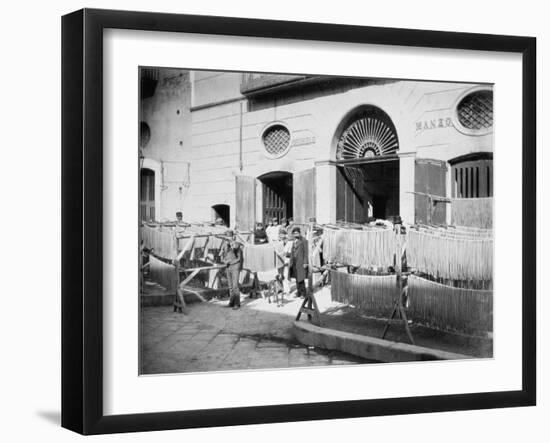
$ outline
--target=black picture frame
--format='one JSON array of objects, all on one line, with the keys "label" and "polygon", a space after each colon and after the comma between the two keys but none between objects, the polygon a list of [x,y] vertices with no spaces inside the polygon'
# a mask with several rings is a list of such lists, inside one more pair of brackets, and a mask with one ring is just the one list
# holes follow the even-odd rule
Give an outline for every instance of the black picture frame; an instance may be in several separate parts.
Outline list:
[{"label": "black picture frame", "polygon": [[[83,434],[95,434],[326,419],[525,406],[536,404],[536,38],[525,37],[401,29],[219,17],[140,12],[83,9],[62,17],[62,340],[62,426]],[[446,48],[517,53],[522,54],[522,160],[523,164],[522,191],[523,199],[522,216],[522,388],[516,391],[492,392],[298,404],[271,405],[225,409],[194,410],[107,416],[103,412],[102,274],[103,256],[103,169],[103,113],[103,30],[107,28],[343,42],[430,48]]]}]

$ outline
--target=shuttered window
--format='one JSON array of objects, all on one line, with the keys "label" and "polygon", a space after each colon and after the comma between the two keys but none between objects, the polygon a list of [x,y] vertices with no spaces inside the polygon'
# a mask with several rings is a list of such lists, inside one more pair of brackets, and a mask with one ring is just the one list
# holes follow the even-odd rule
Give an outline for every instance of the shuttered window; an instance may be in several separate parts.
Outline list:
[{"label": "shuttered window", "polygon": [[456,163],[452,165],[452,194],[454,198],[480,198],[493,196],[493,161],[488,157],[483,159],[473,159]]}]

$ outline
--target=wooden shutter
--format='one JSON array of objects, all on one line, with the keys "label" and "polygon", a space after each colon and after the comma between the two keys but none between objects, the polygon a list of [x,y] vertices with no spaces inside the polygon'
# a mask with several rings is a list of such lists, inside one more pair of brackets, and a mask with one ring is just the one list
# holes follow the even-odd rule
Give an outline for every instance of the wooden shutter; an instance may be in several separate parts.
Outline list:
[{"label": "wooden shutter", "polygon": [[255,221],[256,185],[256,180],[254,177],[244,176],[236,176],[236,227],[240,230],[253,230]]},{"label": "wooden shutter", "polygon": [[357,223],[363,223],[367,216],[366,206],[364,200],[364,178],[362,172],[359,168],[341,166],[337,168],[336,187],[337,192],[336,201],[336,220]]},{"label": "wooden shutter", "polygon": [[[426,159],[417,159],[415,167],[415,191],[418,192],[442,197],[446,197],[446,177],[447,167],[446,162],[438,160]],[[423,195],[415,194],[415,219],[416,223],[446,224],[446,203],[441,202],[434,205],[433,210],[430,215],[431,206],[429,197]]]},{"label": "wooden shutter", "polygon": [[140,178],[140,221],[156,221],[155,206],[155,175],[154,171],[147,169],[141,169]]},{"label": "wooden shutter", "polygon": [[315,168],[311,168],[293,174],[293,218],[295,223],[300,224],[304,224],[308,223],[310,218],[315,217],[316,207],[316,195]]}]

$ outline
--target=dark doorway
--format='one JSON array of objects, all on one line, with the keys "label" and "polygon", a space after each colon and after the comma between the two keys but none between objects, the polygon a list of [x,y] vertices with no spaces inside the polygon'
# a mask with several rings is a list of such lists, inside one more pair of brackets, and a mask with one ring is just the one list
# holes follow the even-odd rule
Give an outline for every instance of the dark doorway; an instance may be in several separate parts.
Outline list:
[{"label": "dark doorway", "polygon": [[228,227],[230,224],[230,206],[225,204],[220,204],[212,206],[213,214],[214,222],[218,219],[224,220],[223,221],[224,225]]},{"label": "dark doorway", "polygon": [[386,159],[374,158],[370,160],[340,162],[337,171],[337,220],[347,222],[364,223],[371,217],[382,219],[389,219],[399,214],[399,161],[394,158]]},{"label": "dark doorway", "polygon": [[388,196],[386,195],[372,195],[372,207],[373,217],[378,219],[382,219],[386,218],[387,214],[387,210]]},{"label": "dark doorway", "polygon": [[362,165],[365,183],[364,185],[366,199],[372,204],[372,217],[380,219],[387,219],[399,215],[399,160],[392,161],[369,163]]},{"label": "dark doorway", "polygon": [[291,173],[279,171],[274,171],[258,177],[262,184],[262,192],[263,208],[262,212],[264,224],[275,217],[279,221],[283,218],[291,218],[293,215],[293,181]]},{"label": "dark doorway", "polygon": [[155,221],[155,175],[154,171],[143,167],[140,172],[140,220],[145,222],[148,221]]}]

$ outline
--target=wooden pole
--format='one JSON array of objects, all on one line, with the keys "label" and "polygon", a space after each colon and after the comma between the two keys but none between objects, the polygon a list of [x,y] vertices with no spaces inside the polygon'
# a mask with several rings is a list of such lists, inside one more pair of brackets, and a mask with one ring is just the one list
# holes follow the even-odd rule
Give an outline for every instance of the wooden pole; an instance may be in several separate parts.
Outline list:
[{"label": "wooden pole", "polygon": [[[403,323],[408,337],[412,344],[415,344],[413,336],[408,323],[408,319],[406,313],[406,306],[408,294],[408,290],[407,277],[403,277],[403,267],[406,250],[406,246],[405,239],[401,232],[401,225],[396,225],[396,234],[395,265],[394,267],[396,275],[396,296],[394,300],[394,304],[392,313],[390,317],[386,322],[381,338],[384,339],[392,323],[401,322]],[[397,313],[399,316],[400,320],[394,320]]]},{"label": "wooden pole", "polygon": [[176,281],[177,282],[176,289],[176,294],[174,302],[174,312],[178,312],[185,313],[186,306],[184,298],[183,293],[180,288],[180,274],[179,269],[180,271],[179,261],[176,261],[174,267],[175,265]]},{"label": "wooden pole", "polygon": [[[320,312],[313,292],[313,285],[312,272],[310,272],[310,264],[307,269],[308,273],[308,286],[305,297],[303,301],[296,317],[296,321],[299,321],[302,313],[306,314],[311,323],[317,326],[321,326]],[[307,236],[308,242],[308,264],[312,263],[312,257],[311,253],[312,249],[312,237],[314,222],[310,218],[309,229]]]},{"label": "wooden pole", "polygon": [[175,261],[179,262],[185,253],[191,249],[193,247],[195,239],[195,235],[193,234],[187,242],[184,247],[180,252],[175,259]]}]

